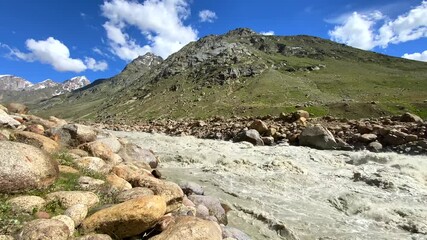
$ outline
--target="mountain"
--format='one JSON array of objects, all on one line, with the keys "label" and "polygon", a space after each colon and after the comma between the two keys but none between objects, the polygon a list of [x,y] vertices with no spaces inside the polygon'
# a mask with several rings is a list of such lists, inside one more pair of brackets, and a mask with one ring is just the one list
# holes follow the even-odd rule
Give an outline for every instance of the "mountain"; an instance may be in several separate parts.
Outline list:
[{"label": "mountain", "polygon": [[315,116],[332,115],[351,118],[358,117],[371,117],[392,114],[403,111],[410,111],[427,118],[427,63],[398,58],[358,49],[320,38],[302,35],[298,36],[263,36],[249,29],[240,28],[221,35],[209,35],[187,45],[177,52],[164,60],[152,54],[147,54],[132,61],[120,74],[108,79],[101,79],[79,90],[44,101],[35,106],[40,115],[56,115],[67,118],[94,119],[101,121],[124,119],[189,118],[204,118],[217,115],[228,116],[238,115],[253,116],[295,111],[295,107],[305,109]]},{"label": "mountain", "polygon": [[32,103],[55,96],[70,92],[90,84],[90,81],[84,76],[74,77],[61,83],[57,83],[50,79],[45,80],[36,84],[32,84],[32,83],[22,78],[10,75],[0,75],[0,101],[4,103],[11,102],[15,102]]},{"label": "mountain", "polygon": [[31,87],[33,84],[30,82],[22,78],[16,76],[10,75],[0,75],[0,90],[12,91],[16,91],[23,90],[23,89]]}]

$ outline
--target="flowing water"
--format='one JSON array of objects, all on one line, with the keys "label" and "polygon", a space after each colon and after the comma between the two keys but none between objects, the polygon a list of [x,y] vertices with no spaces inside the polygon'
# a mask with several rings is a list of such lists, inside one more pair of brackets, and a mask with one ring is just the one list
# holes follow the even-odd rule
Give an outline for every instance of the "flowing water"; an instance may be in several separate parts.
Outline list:
[{"label": "flowing water", "polygon": [[194,181],[205,187],[206,194],[216,196],[233,209],[228,213],[229,225],[239,228],[255,239],[427,239],[427,156],[411,156],[387,153],[323,151],[302,147],[287,146],[255,147],[248,143],[235,143],[223,141],[197,139],[193,137],[172,137],[160,134],[152,134],[136,132],[111,132],[119,137],[124,137],[145,148],[152,149],[160,159],[161,171],[166,178],[178,182],[182,180]]}]

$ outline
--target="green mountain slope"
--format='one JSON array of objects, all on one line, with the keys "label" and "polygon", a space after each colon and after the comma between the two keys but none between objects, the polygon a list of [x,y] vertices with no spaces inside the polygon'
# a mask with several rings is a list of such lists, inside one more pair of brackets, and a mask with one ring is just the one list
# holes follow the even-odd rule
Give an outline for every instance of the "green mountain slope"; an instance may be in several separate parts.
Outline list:
[{"label": "green mountain slope", "polygon": [[35,106],[38,114],[49,115],[56,115],[67,118],[104,120],[113,119],[193,118],[204,118],[216,115],[230,116],[235,115],[259,115],[274,114],[294,110],[295,106],[304,108],[317,115],[324,115],[328,114],[349,117],[367,117],[385,115],[403,111],[411,111],[427,118],[427,63],[392,57],[353,48],[327,40],[308,36],[296,36],[284,37],[259,35],[248,29],[236,29],[224,35],[215,36],[211,35],[189,44],[163,61],[159,58],[151,54],[140,57],[128,65],[122,73],[110,79],[100,80],[78,91],[47,100]]}]

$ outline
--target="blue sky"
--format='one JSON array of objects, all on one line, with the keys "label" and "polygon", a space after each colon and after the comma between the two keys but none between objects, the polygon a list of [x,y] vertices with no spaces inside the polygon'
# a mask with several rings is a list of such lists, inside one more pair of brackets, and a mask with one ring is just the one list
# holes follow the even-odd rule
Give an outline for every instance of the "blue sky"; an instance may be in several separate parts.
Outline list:
[{"label": "blue sky", "polygon": [[280,35],[311,35],[333,40],[366,50],[370,50],[395,56],[427,61],[427,0],[321,0],[317,1],[307,0],[143,0],[135,1],[109,0],[0,0],[0,74],[10,74],[23,77],[32,82],[38,82],[48,78],[58,81],[62,81],[78,75],[85,75],[91,80],[110,77],[120,72],[132,59],[149,51],[165,58],[189,42],[194,41],[208,34],[221,34],[238,27],[248,27],[260,33]]}]

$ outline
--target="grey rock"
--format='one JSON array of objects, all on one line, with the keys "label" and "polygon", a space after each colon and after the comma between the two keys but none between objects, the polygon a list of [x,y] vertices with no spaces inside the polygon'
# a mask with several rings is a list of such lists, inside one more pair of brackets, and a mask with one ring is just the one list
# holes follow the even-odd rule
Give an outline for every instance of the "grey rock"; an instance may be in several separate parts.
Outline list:
[{"label": "grey rock", "polygon": [[226,226],[222,226],[222,237],[225,238],[232,238],[238,240],[251,240],[251,238],[246,234],[240,230],[232,227]]},{"label": "grey rock", "polygon": [[23,228],[19,235],[18,239],[23,240],[37,240],[41,239],[46,240],[67,240],[70,235],[69,229],[66,224],[61,221],[53,219],[38,219],[27,223]]},{"label": "grey rock", "polygon": [[306,127],[302,132],[299,137],[299,144],[303,146],[307,146],[316,148],[321,149],[334,149],[338,146],[335,139],[331,132],[324,127],[319,124],[314,125]]},{"label": "grey rock", "polygon": [[210,196],[195,195],[191,195],[188,197],[196,206],[200,204],[205,206],[209,209],[209,213],[218,219],[218,222],[223,224],[227,224],[228,222],[226,213],[219,200],[220,199]]},{"label": "grey rock", "polygon": [[254,145],[260,145],[260,146],[264,145],[264,142],[262,140],[258,131],[254,129],[249,129],[251,130],[245,130],[237,134],[233,139],[234,142],[240,142],[244,141],[252,143]]},{"label": "grey rock", "polygon": [[191,194],[198,195],[204,195],[204,191],[203,187],[196,183],[192,182],[184,181],[186,182],[182,182],[178,184],[186,195],[193,195]]}]

